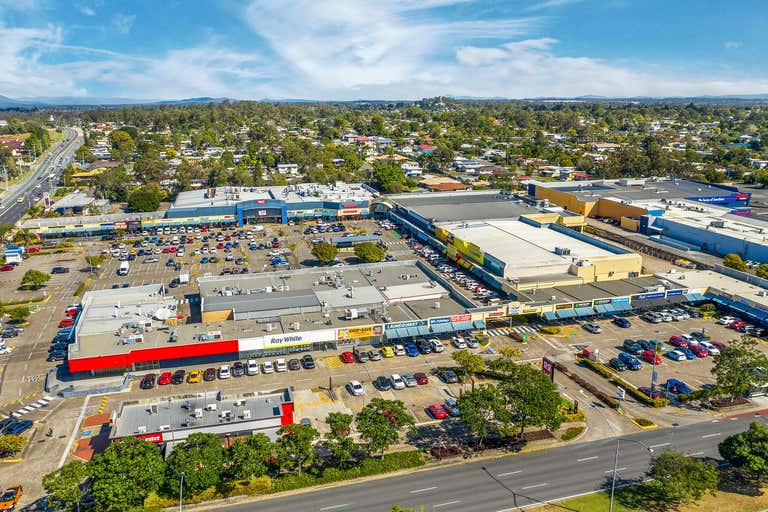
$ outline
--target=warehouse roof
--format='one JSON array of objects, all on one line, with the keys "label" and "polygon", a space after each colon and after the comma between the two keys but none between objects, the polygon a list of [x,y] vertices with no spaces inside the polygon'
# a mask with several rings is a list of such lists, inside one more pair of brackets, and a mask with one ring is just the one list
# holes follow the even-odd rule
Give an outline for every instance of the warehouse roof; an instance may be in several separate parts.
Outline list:
[{"label": "warehouse roof", "polygon": [[319,307],[320,303],[315,294],[310,290],[293,290],[289,291],[265,293],[267,292],[250,294],[209,296],[204,299],[203,307],[204,311],[223,311],[235,309],[238,313],[279,311],[283,309],[298,308]]},{"label": "warehouse roof", "polygon": [[528,213],[536,213],[540,211],[529,206],[513,196],[505,194],[503,195],[497,190],[480,191],[449,193],[430,193],[386,196],[391,200],[403,207],[411,210],[421,216],[434,222],[446,222],[464,220],[515,218]]}]

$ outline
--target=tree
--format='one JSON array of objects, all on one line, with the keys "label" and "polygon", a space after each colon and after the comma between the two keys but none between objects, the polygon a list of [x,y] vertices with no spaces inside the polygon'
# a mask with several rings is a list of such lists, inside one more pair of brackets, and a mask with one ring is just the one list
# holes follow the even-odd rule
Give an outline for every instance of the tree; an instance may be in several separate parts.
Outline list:
[{"label": "tree", "polygon": [[719,446],[719,453],[730,465],[745,472],[753,478],[759,481],[763,480],[768,474],[768,427],[758,422],[752,422],[747,431],[727,437]]},{"label": "tree", "polygon": [[75,160],[90,163],[96,160],[96,158],[90,150],[89,146],[83,145],[76,150],[75,155]]},{"label": "tree", "polygon": [[144,498],[150,493],[159,489],[162,483],[165,464],[158,449],[153,443],[137,438],[128,438],[112,444],[101,454],[97,454],[88,465],[93,478],[91,494],[102,510],[120,511],[142,506]]},{"label": "tree", "polygon": [[168,166],[164,160],[160,157],[159,152],[155,151],[149,151],[137,159],[134,165],[133,172],[135,177],[140,183],[145,184],[152,182],[160,182],[165,176],[165,172]]},{"label": "tree", "polygon": [[97,175],[93,179],[91,183],[95,196],[104,199],[108,199],[114,202],[120,202],[127,201],[134,182],[134,178],[128,174],[124,166],[120,166],[112,169],[108,169]]},{"label": "tree", "polygon": [[495,430],[495,426],[499,413],[504,411],[503,404],[500,396],[496,388],[491,386],[486,385],[460,395],[457,402],[462,421],[466,424],[475,437],[478,444],[482,444],[483,440]]},{"label": "tree", "polygon": [[82,485],[89,475],[88,466],[84,463],[80,461],[73,461],[50,473],[44,476],[42,480],[42,485],[46,492],[49,496],[50,504],[55,508],[74,510],[81,499],[83,494]]},{"label": "tree", "polygon": [[755,272],[757,276],[764,279],[768,279],[768,264],[763,263],[765,264],[761,264],[757,267]]},{"label": "tree", "polygon": [[329,446],[332,455],[338,465],[343,467],[347,462],[353,459],[355,448],[354,440],[350,437],[351,431],[351,426],[354,420],[354,415],[337,412],[330,412],[325,421],[329,426],[329,433],[325,436]]},{"label": "tree", "polygon": [[372,242],[364,242],[354,246],[354,253],[359,259],[366,263],[380,262],[386,257],[386,251]]},{"label": "tree", "polygon": [[718,471],[714,462],[703,462],[681,453],[669,450],[652,459],[647,475],[653,480],[646,484],[649,494],[657,506],[663,508],[676,508],[683,505],[694,503],[706,494],[715,494],[718,481]]},{"label": "tree", "polygon": [[727,267],[733,268],[741,271],[745,271],[749,268],[738,254],[731,253],[733,254],[727,254],[723,259],[723,265]]},{"label": "tree", "polygon": [[23,320],[29,317],[30,313],[29,307],[25,306],[20,306],[9,310],[8,313],[11,319],[19,321]]},{"label": "tree", "polygon": [[276,448],[275,444],[265,435],[260,433],[248,436],[245,440],[239,438],[231,445],[227,451],[227,459],[229,464],[227,472],[229,477],[238,480],[244,480],[264,475],[267,472],[269,460],[273,457]]},{"label": "tree", "polygon": [[161,202],[162,196],[157,186],[145,185],[134,190],[128,197],[128,205],[132,212],[148,212],[157,210]]},{"label": "tree", "polygon": [[556,430],[561,425],[563,419],[560,411],[562,402],[556,386],[543,372],[529,365],[519,365],[510,377],[498,386],[499,392],[510,415],[510,420],[519,431],[518,435],[522,436],[526,427],[533,426],[543,426],[551,430]]},{"label": "tree", "polygon": [[757,347],[757,343],[749,335],[745,335],[740,338],[732,341],[722,349],[720,354],[714,357],[714,365],[711,372],[715,378],[718,390],[733,397],[742,395],[747,392],[751,384],[761,384],[768,376],[764,376],[762,372],[756,372],[755,368],[764,368],[768,366],[768,358]]},{"label": "tree", "polygon": [[472,382],[472,389],[474,389],[474,375],[486,368],[486,364],[485,360],[482,356],[474,354],[465,349],[453,352],[451,356],[454,361],[462,367],[462,368],[470,378]]},{"label": "tree", "polygon": [[392,401],[374,397],[356,416],[357,430],[365,444],[368,454],[378,453],[383,457],[385,451],[393,444],[399,441],[403,429],[413,427],[415,423],[414,419],[407,410],[401,400]]},{"label": "tree", "polygon": [[372,177],[377,187],[385,192],[392,193],[396,193],[402,191],[406,178],[403,170],[397,163],[387,160],[378,160],[374,163]]},{"label": "tree", "polygon": [[26,271],[22,278],[21,283],[21,287],[27,287],[33,289],[39,289],[40,287],[51,279],[50,275],[44,272],[33,269],[29,269],[31,270]]},{"label": "tree", "polygon": [[132,155],[137,149],[135,141],[126,131],[120,130],[116,130],[110,133],[109,137],[112,147],[112,153],[115,158],[125,163],[129,161]]},{"label": "tree", "polygon": [[28,440],[25,437],[17,435],[8,434],[0,437],[0,455],[4,456],[16,454],[24,447]]},{"label": "tree", "polygon": [[297,424],[293,425],[286,425],[277,431],[280,436],[278,457],[282,466],[293,467],[300,475],[304,465],[311,462],[315,457],[315,453],[314,440],[320,435],[311,425]]},{"label": "tree", "polygon": [[181,473],[184,473],[183,496],[190,497],[220,482],[224,463],[224,451],[220,440],[215,434],[205,433],[196,433],[190,435],[185,442],[178,444],[166,462],[165,481],[165,491],[171,495],[178,493],[181,482]]},{"label": "tree", "polygon": [[325,242],[313,246],[312,251],[312,255],[316,258],[322,263],[326,264],[336,258],[338,251],[335,245]]}]

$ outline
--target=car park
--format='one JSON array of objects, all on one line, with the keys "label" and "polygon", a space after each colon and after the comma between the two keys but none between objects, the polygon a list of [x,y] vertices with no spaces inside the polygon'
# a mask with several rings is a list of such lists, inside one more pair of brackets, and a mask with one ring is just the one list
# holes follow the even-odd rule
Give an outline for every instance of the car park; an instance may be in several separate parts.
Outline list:
[{"label": "car park", "polygon": [[347,385],[347,389],[351,395],[356,396],[361,396],[365,395],[365,390],[363,386],[360,382],[356,380],[351,380]]}]

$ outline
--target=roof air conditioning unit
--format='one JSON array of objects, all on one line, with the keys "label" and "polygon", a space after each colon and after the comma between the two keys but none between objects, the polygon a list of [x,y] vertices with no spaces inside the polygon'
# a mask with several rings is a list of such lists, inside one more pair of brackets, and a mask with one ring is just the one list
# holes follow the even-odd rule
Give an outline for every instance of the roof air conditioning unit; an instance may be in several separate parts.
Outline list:
[{"label": "roof air conditioning unit", "polygon": [[272,324],[270,322],[266,327],[267,332],[272,332],[274,328]]},{"label": "roof air conditioning unit", "polygon": [[434,309],[440,309],[440,301],[435,301],[434,304]]},{"label": "roof air conditioning unit", "polygon": [[170,431],[171,429],[171,425],[161,425],[159,428],[160,431]]},{"label": "roof air conditioning unit", "polygon": [[243,413],[243,419],[246,420],[250,420],[251,418],[251,410],[244,410]]},{"label": "roof air conditioning unit", "polygon": [[217,404],[213,403],[207,405],[207,410],[210,411],[216,411],[217,409]]},{"label": "roof air conditioning unit", "polygon": [[236,406],[241,406],[246,402],[244,401],[245,400],[239,399],[234,402],[235,407]]},{"label": "roof air conditioning unit", "polygon": [[147,431],[147,427],[143,425],[139,425],[137,429],[138,434],[145,434]]},{"label": "roof air conditioning unit", "polygon": [[203,416],[203,409],[201,408],[195,408],[194,413],[195,418],[202,418]]}]

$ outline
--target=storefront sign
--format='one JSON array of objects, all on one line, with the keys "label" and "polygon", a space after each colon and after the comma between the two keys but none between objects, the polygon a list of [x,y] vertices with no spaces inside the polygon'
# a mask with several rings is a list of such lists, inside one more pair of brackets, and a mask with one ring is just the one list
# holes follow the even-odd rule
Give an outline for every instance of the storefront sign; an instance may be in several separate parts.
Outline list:
[{"label": "storefront sign", "polygon": [[500,317],[505,316],[505,311],[500,311],[496,310],[498,311],[493,311],[486,313],[486,316],[489,317]]},{"label": "storefront sign", "polygon": [[429,324],[432,325],[450,323],[450,317],[439,317],[437,318],[432,318],[429,320]]},{"label": "storefront sign", "polygon": [[653,292],[655,293],[651,293],[641,294],[633,296],[633,300],[637,300],[640,301],[653,299],[664,298],[665,296],[665,292]]},{"label": "storefront sign", "polygon": [[250,338],[240,339],[238,343],[238,350],[241,352],[270,348],[305,345],[319,342],[334,341],[336,338],[336,330],[331,329],[325,330],[311,331],[299,333],[286,333]]},{"label": "storefront sign", "polygon": [[628,303],[629,303],[629,298],[627,297],[623,297],[619,298],[614,298],[610,300],[611,304]]},{"label": "storefront sign", "polygon": [[260,200],[255,200],[255,204],[266,204],[267,202],[267,200],[265,199],[258,199]]},{"label": "storefront sign", "polygon": [[116,221],[114,224],[115,229],[127,229],[127,222],[121,221]]},{"label": "storefront sign", "polygon": [[163,443],[164,439],[162,431],[157,433],[143,434],[137,435],[134,437],[148,441],[154,443]]},{"label": "storefront sign", "polygon": [[580,302],[574,304],[574,308],[584,308],[591,307],[593,303],[589,302]]},{"label": "storefront sign", "polygon": [[471,314],[466,314],[462,315],[455,315],[450,317],[450,322],[453,323],[464,322],[471,321],[472,317],[471,318]]},{"label": "storefront sign", "polygon": [[[385,330],[389,331],[390,330],[398,328],[406,328],[422,326],[428,326],[428,320],[419,320],[417,321],[412,321],[392,323],[385,325]],[[462,315],[467,317],[466,320],[469,321],[471,317],[470,315]]]},{"label": "storefront sign", "polygon": [[369,325],[367,326],[352,327],[341,329],[337,329],[336,334],[336,339],[339,341],[362,338],[366,338],[374,336],[381,336],[383,330],[381,325]]},{"label": "storefront sign", "polygon": [[510,315],[514,315],[521,314],[522,307],[519,303],[517,304],[510,303],[507,307],[507,314]]},{"label": "storefront sign", "polygon": [[595,300],[594,303],[595,306],[599,305],[603,305],[610,304],[612,300],[613,299],[597,299],[599,300]]},{"label": "storefront sign", "polygon": [[535,314],[540,312],[541,308],[539,307],[526,307],[522,309],[522,314]]},{"label": "storefront sign", "polygon": [[267,216],[267,211],[265,210],[258,210],[258,216],[262,217],[263,216]]},{"label": "storefront sign", "polygon": [[684,294],[687,293],[687,290],[679,289],[681,290],[673,290],[667,291],[666,296],[668,297],[675,296],[679,296]]},{"label": "storefront sign", "polygon": [[342,205],[342,208],[346,209],[353,208],[357,208],[359,205],[356,203],[346,203]]},{"label": "storefront sign", "polygon": [[571,309],[573,308],[573,304],[558,304],[560,305],[556,305],[555,308],[557,310]]}]

